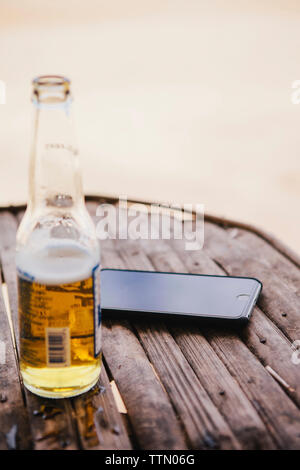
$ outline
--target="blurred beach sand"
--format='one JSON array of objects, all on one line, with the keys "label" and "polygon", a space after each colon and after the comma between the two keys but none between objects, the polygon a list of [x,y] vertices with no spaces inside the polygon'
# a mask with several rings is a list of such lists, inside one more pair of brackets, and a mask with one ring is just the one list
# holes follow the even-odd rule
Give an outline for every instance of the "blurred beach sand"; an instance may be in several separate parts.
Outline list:
[{"label": "blurred beach sand", "polygon": [[71,78],[73,86],[75,118],[86,194],[126,195],[130,198],[179,203],[204,203],[207,212],[253,223],[273,233],[299,252],[300,154],[300,106],[291,104],[292,82],[300,77],[300,4],[295,1],[259,2],[174,0],[170,1],[74,0],[64,1],[0,0],[0,22],[1,80],[6,81],[6,105],[0,105],[0,205],[24,203],[27,196],[27,178],[32,116],[30,98],[32,77],[41,74],[63,74]]}]

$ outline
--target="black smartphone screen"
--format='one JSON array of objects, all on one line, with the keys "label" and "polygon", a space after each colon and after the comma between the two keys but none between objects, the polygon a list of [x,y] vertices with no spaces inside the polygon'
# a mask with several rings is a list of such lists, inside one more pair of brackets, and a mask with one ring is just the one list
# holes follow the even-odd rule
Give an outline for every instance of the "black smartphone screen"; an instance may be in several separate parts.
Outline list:
[{"label": "black smartphone screen", "polygon": [[215,276],[191,274],[167,273],[144,271],[138,271],[103,269],[101,273],[101,308],[103,312],[120,312],[159,314],[173,315],[180,316],[231,319],[245,319],[249,318],[262,287],[261,282],[253,278],[222,276]]}]

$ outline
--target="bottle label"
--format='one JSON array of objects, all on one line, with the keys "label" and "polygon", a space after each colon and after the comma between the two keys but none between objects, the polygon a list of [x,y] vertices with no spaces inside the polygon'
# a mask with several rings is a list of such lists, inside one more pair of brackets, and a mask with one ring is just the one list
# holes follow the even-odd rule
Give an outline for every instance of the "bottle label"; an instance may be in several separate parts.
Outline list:
[{"label": "bottle label", "polygon": [[46,285],[18,276],[20,339],[21,359],[25,364],[35,367],[67,367],[71,365],[87,365],[93,362],[100,353],[101,349],[101,324],[99,267],[98,265],[93,269],[92,276],[84,280],[71,283],[56,285]]},{"label": "bottle label", "polygon": [[46,343],[47,365],[49,367],[66,367],[70,366],[70,330],[67,326],[62,328],[46,328]]},{"label": "bottle label", "polygon": [[100,294],[100,265],[97,265],[93,270],[93,286],[94,308],[94,356],[96,357],[100,354],[101,348],[101,317]]}]

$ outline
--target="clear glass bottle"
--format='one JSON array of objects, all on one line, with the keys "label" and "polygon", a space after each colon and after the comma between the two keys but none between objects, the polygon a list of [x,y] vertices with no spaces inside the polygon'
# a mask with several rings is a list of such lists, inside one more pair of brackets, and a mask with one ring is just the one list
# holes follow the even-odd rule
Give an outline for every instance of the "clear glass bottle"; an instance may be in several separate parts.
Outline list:
[{"label": "clear glass bottle", "polygon": [[30,164],[29,195],[28,206],[17,234],[16,267],[17,265],[20,336],[20,367],[25,386],[34,393],[45,397],[60,398],[77,395],[86,391],[96,383],[99,376],[101,364],[101,336],[100,327],[101,317],[99,293],[99,247],[93,223],[85,207],[78,161],[78,152],[74,144],[70,111],[71,106],[70,83],[68,79],[58,76],[42,76],[33,80],[33,102],[35,110],[34,132]]}]

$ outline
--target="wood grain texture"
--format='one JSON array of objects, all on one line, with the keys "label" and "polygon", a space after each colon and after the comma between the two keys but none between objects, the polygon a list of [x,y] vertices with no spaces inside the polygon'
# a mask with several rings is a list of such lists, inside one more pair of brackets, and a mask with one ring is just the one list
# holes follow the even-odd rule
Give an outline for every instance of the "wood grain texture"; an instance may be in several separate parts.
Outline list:
[{"label": "wood grain texture", "polygon": [[[130,448],[131,444],[111,392],[110,386],[104,369],[97,388],[82,397],[70,400],[49,400],[36,396],[25,389],[25,393],[34,445],[34,449],[57,449],[96,448]],[[15,242],[17,223],[21,221],[24,212],[20,211],[16,218],[10,212],[0,213],[0,222],[1,226],[0,238],[2,245],[4,276],[7,281],[9,299],[16,325],[18,314],[17,309],[15,259]],[[107,389],[104,393],[100,393],[103,388]],[[101,407],[104,411],[99,413]],[[17,335],[17,344],[19,339]],[[85,426],[89,427],[88,431]]]},{"label": "wood grain texture", "polygon": [[19,335],[18,314],[17,291],[15,260],[16,232],[18,223],[16,218],[13,213],[6,211],[0,211],[0,258],[4,280],[7,285],[9,296],[11,315],[17,344]]},{"label": "wood grain texture", "polygon": [[118,410],[113,396],[110,384],[105,368],[104,364],[102,364],[100,378],[98,384],[90,391],[73,399],[72,400],[76,415],[78,426],[80,444],[81,448],[89,450],[128,450],[133,449],[121,415]]},{"label": "wood grain texture", "polygon": [[37,396],[25,389],[26,400],[29,416],[31,431],[33,437],[34,447],[35,450],[75,450],[79,448],[74,412],[72,408],[71,401],[67,399],[48,399]]},{"label": "wood grain texture", "polygon": [[274,235],[254,225],[223,217],[215,216],[216,215],[205,214],[205,222],[211,222],[223,228],[231,228],[240,229],[248,233],[256,235],[260,239],[266,241],[268,245],[274,249],[278,253],[282,254],[286,259],[290,261],[298,268],[300,268],[300,257],[298,253],[297,253]]},{"label": "wood grain texture", "polygon": [[[132,322],[135,329],[160,379],[169,395],[176,410],[184,426],[190,445],[194,448],[207,448],[211,447],[228,448],[239,448],[238,444],[233,437],[227,425],[210,400],[208,396],[173,339],[161,322],[152,325],[145,322]],[[128,262],[127,255],[133,260],[132,251],[127,242],[123,244],[126,249],[126,255],[121,248],[120,252],[127,260],[123,262],[122,268],[145,268],[145,262],[142,261],[141,251],[137,259],[137,251],[135,247],[135,261]],[[112,257],[106,260],[105,249],[103,255],[105,267],[109,261],[111,267],[115,267]],[[121,258],[118,258],[118,266],[122,264]]]},{"label": "wood grain texture", "polygon": [[283,282],[287,284],[296,294],[300,295],[300,271],[296,264],[284,256],[283,254],[276,250],[262,238],[254,233],[246,230],[234,228],[231,228],[226,230],[230,237],[238,241],[254,256],[258,256],[268,262],[273,272],[277,274]]},{"label": "wood grain texture", "polygon": [[[222,448],[223,446],[227,448],[239,446],[229,431],[226,422],[213,403],[193,370],[180,350],[164,323],[151,320],[147,322],[135,321],[134,326],[160,378],[173,402],[182,421],[191,444],[193,448],[207,448],[209,445]],[[141,243],[132,241],[118,241],[117,245],[124,260],[123,268],[153,270],[152,264],[141,247]]]},{"label": "wood grain texture", "polygon": [[[287,397],[284,392],[261,365],[252,351],[258,351],[257,340],[260,344],[258,357],[272,364],[275,370],[280,370],[285,378],[289,369],[289,378],[297,389],[297,398],[299,391],[299,369],[291,361],[291,351],[290,346],[286,338],[257,308],[247,328],[241,334],[246,337],[246,342],[251,349],[247,348],[239,339],[238,335],[229,332],[204,329],[202,330],[212,346],[232,375],[239,383],[244,392],[253,404],[280,447],[285,448],[289,447],[294,448],[299,448],[299,430],[300,416],[299,411]],[[172,245],[176,248],[178,254],[187,266],[191,272],[195,272],[211,274],[222,274],[221,263],[223,259],[219,256],[217,265],[209,258],[210,250],[187,252],[183,253],[181,241],[173,241]],[[210,239],[206,231],[205,245],[209,243],[209,247],[221,251],[219,237],[217,241]],[[286,437],[286,432],[290,426],[289,438]],[[232,350],[230,353],[230,344],[232,344]],[[247,276],[247,271],[242,274]],[[250,386],[253,382],[256,386]],[[249,331],[253,332],[247,335]],[[263,349],[266,344],[267,348]]]},{"label": "wood grain texture", "polygon": [[[232,341],[235,341],[237,350],[241,347],[242,365],[246,371],[251,364],[254,370],[258,369],[266,388],[270,387],[272,393],[278,396],[284,410],[281,414],[277,414],[276,408],[271,405],[266,398],[265,391],[259,387],[256,387],[254,395],[244,392],[252,404],[252,408],[256,409],[268,430],[271,434],[279,447],[286,448],[287,444],[293,448],[299,447],[299,438],[297,432],[297,427],[299,423],[299,412],[274,380],[246,347],[245,347],[236,334],[232,336]],[[118,241],[117,246],[125,261],[125,267],[140,269],[153,269],[149,260],[150,257],[156,269],[164,271],[184,271],[182,263],[178,262],[172,253],[164,248],[162,242],[122,242]],[[220,263],[216,263],[204,252],[184,252],[182,245],[179,250],[185,261],[190,256],[193,258],[192,263],[194,269],[192,272],[198,271],[204,261],[204,270],[199,272],[214,274],[224,273],[220,267]],[[285,352],[288,353],[288,343],[273,323],[266,319],[270,323],[266,324],[272,328],[272,333],[278,344],[278,338],[286,345]],[[221,332],[220,338],[216,335],[225,346],[227,338],[226,332]],[[148,250],[144,255],[142,247],[152,245],[154,247],[152,255]],[[286,434],[281,430],[290,426],[290,439],[286,440]],[[239,378],[232,374],[236,379],[242,389],[243,383]],[[285,417],[286,414],[292,418],[289,423],[286,422]],[[170,270],[170,258],[172,261],[172,266]],[[228,370],[228,364],[222,361],[226,366]],[[118,267],[122,267],[120,261]],[[220,355],[216,347],[215,351]],[[257,324],[261,327],[259,320]],[[256,405],[261,402],[260,407]],[[261,411],[266,408],[265,413]],[[272,347],[276,347],[276,342]],[[209,339],[209,330],[207,333]],[[271,426],[272,419],[274,422]],[[123,244],[123,248],[119,247]],[[212,272],[207,269],[212,269]]]},{"label": "wood grain texture", "polygon": [[192,449],[240,449],[239,441],[234,436],[228,424],[218,409],[210,398],[206,390],[198,378],[196,374],[165,325],[161,322],[153,321],[148,322],[142,321],[136,324],[136,329],[143,345],[165,388],[172,401],[183,424],[191,445]]},{"label": "wood grain texture", "polygon": [[[229,424],[243,448],[249,449],[262,448],[272,448],[274,445],[267,429],[236,381],[230,374],[222,362],[205,339],[198,326],[192,325],[186,326],[186,322],[178,321],[175,327],[166,323],[190,364],[214,403]],[[159,244],[144,241],[140,245],[147,255],[156,270],[175,272],[189,272],[169,243],[163,241]]]},{"label": "wood grain texture", "polygon": [[[295,390],[291,393],[287,390],[283,390],[300,406],[300,367],[293,363],[291,359],[293,350],[292,351],[291,343],[281,330],[265,315],[261,309],[255,307],[250,321],[246,328],[240,330],[240,334],[243,340],[251,351],[258,357],[264,366],[269,365]],[[172,246],[190,273],[202,273],[221,275],[226,275],[225,271],[213,261],[209,257],[204,251],[200,252],[184,252],[181,241],[172,241]]]},{"label": "wood grain texture", "polygon": [[244,392],[255,407],[276,441],[279,448],[286,449],[299,449],[300,445],[300,436],[299,432],[300,418],[299,409],[287,397],[276,381],[268,373],[261,365],[257,358],[253,355],[245,345],[239,341],[235,335],[224,332],[222,337],[216,336],[214,331],[210,331],[206,336],[210,343],[230,372],[232,376],[236,378]]},{"label": "wood grain texture", "polygon": [[[239,448],[240,446],[232,434],[226,422],[212,402],[204,388],[163,322],[152,321],[131,321],[161,381],[166,389],[179,416],[184,426],[192,448]],[[144,269],[153,270],[151,263],[141,248],[141,243],[127,240],[116,242],[116,246],[123,260],[123,268],[134,269]],[[118,264],[122,264],[119,259]]]},{"label": "wood grain texture", "polygon": [[274,272],[268,260],[259,255],[259,250],[251,251],[251,246],[249,249],[237,240],[233,238],[222,228],[208,222],[205,227],[205,250],[212,259],[221,265],[226,272],[231,275],[235,275],[255,277],[259,278],[264,287],[258,303],[266,315],[270,317],[289,339],[294,340],[298,339],[300,334],[299,312],[300,310],[300,298],[292,287],[287,285],[279,275]]},{"label": "wood grain texture", "polygon": [[11,334],[2,294],[2,285],[0,280],[0,450],[11,449],[30,449],[32,446],[32,440],[29,426],[28,411],[25,406],[23,398],[16,359],[12,342]]},{"label": "wood grain texture", "polygon": [[135,438],[141,448],[150,449],[186,449],[186,443],[177,418],[171,405],[170,400],[157,376],[140,343],[127,323],[121,321],[105,321],[103,329],[103,350],[105,359],[114,378],[126,407]]},{"label": "wood grain texture", "polygon": [[[24,392],[28,413],[34,449],[74,449],[78,448],[77,436],[72,409],[68,400],[55,400],[42,398],[35,395],[24,388]],[[17,219],[13,214],[7,211],[0,211],[0,229],[1,259],[4,279],[7,285],[8,295],[11,313],[16,336],[17,350],[19,345],[17,283],[15,260],[15,245],[17,225]]]},{"label": "wood grain texture", "polygon": [[[110,371],[117,385],[128,412],[129,417],[136,440],[142,448],[151,449],[185,449],[187,444],[185,437],[167,394],[146,355],[138,339],[127,321],[103,321],[103,352]],[[111,240],[101,242],[101,252],[102,268],[109,267],[120,268],[125,265]],[[97,203],[88,203],[89,210],[95,222],[95,214]]]},{"label": "wood grain texture", "polygon": [[[105,320],[103,328],[104,365],[98,385],[86,394],[72,399],[60,400],[49,400],[38,397],[25,390],[26,408],[22,400],[22,387],[19,382],[12,345],[9,350],[9,366],[0,377],[0,394],[9,385],[9,400],[0,403],[0,421],[3,425],[0,434],[0,448],[6,448],[14,442],[19,448],[54,449],[129,449],[133,446],[148,449],[222,448],[263,449],[300,449],[300,368],[291,361],[292,343],[299,333],[300,279],[297,256],[272,236],[246,225],[208,216],[206,220],[204,249],[199,251],[185,251],[184,240],[107,240],[101,243],[103,267],[215,274],[232,274],[258,277],[264,284],[263,293],[247,327],[241,330],[230,330],[191,323],[145,320],[141,321]],[[0,258],[12,313],[15,331],[17,328],[17,295],[15,265],[15,233],[24,211],[0,211]],[[114,379],[127,409],[130,427],[125,426],[123,417],[118,410],[108,381]],[[10,340],[9,331],[2,313],[4,309],[0,294],[1,340]],[[268,364],[291,388],[280,385],[266,369]],[[94,218],[99,199],[95,199],[87,205]],[[13,427],[17,422],[19,432]],[[21,428],[28,431],[19,434]]]}]

